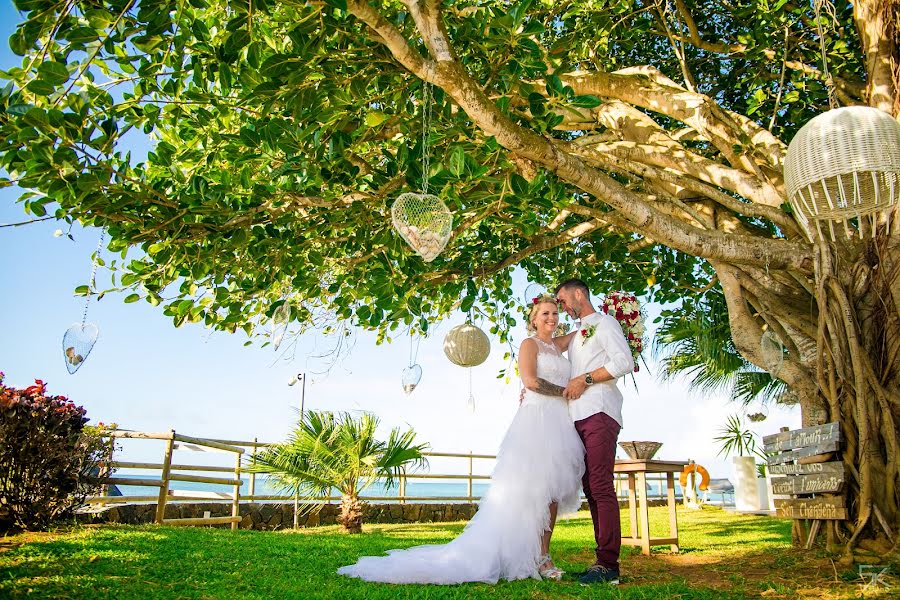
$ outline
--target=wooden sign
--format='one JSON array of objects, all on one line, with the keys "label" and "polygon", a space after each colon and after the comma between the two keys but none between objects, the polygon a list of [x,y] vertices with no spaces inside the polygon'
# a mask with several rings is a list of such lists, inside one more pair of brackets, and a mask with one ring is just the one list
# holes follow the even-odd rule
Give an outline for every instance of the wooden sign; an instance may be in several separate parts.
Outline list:
[{"label": "wooden sign", "polygon": [[816,445],[789,451],[772,454],[767,457],[767,463],[771,465],[789,462],[795,460],[807,457],[834,452],[838,450],[840,445],[840,440],[836,439]]},{"label": "wooden sign", "polygon": [[824,497],[804,499],[775,500],[776,516],[790,518],[803,519],[843,520],[847,518],[847,511],[842,497]]},{"label": "wooden sign", "polygon": [[844,467],[843,463],[839,461],[831,462],[805,464],[774,464],[767,467],[770,474],[775,475],[801,475],[826,473],[831,474],[839,474],[843,477]]},{"label": "wooden sign", "polygon": [[811,446],[817,446],[840,440],[840,431],[838,422],[834,422],[818,426],[774,434],[763,437],[764,449],[767,453],[776,452]]},{"label": "wooden sign", "polygon": [[779,495],[798,495],[829,492],[837,492],[841,490],[844,482],[843,474],[822,474],[802,475],[789,477],[775,478],[772,479],[772,493]]}]

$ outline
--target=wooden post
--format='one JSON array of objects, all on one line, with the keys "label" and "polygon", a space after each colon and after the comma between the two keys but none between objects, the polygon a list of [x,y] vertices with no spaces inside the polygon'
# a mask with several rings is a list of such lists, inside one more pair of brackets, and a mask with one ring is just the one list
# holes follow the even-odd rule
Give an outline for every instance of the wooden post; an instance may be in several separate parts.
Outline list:
[{"label": "wooden post", "polygon": [[165,512],[167,497],[172,457],[174,446],[175,430],[171,429],[167,440],[161,474],[161,485],[159,493],[155,523],[162,524],[165,516]]},{"label": "wooden post", "polygon": [[470,450],[468,459],[469,467],[468,492],[468,499],[470,503],[473,502],[473,458],[472,451]]},{"label": "wooden post", "polygon": [[[255,480],[256,474],[254,470],[251,470],[249,480],[249,494],[251,497],[255,495]],[[251,459],[251,463],[254,467],[256,464],[256,453],[258,448],[257,443],[258,439],[255,436],[253,440],[252,450],[253,454]]]},{"label": "wooden post", "polygon": [[[108,459],[104,467],[100,472],[100,477],[107,478],[112,474],[112,467],[113,455],[115,447],[115,438],[111,436],[109,438],[109,454]],[[104,496],[109,496],[110,484],[106,483],[101,488],[101,494]]]},{"label": "wooden post", "polygon": [[299,489],[295,488],[294,496],[293,519],[293,529],[299,529]]},{"label": "wooden post", "polygon": [[637,539],[638,535],[638,526],[636,500],[636,490],[635,473],[627,473],[628,483],[628,500],[631,536],[633,539]]},{"label": "wooden post", "polygon": [[[234,472],[236,483],[233,488],[233,499],[231,517],[240,517],[239,512],[241,481],[241,454],[235,454],[235,470]],[[231,524],[231,530],[237,530],[239,525],[238,521],[234,521]]]},{"label": "wooden post", "polygon": [[639,510],[640,516],[641,547],[643,555],[650,555],[649,507],[648,504],[646,473],[640,470],[637,475]]},{"label": "wooden post", "polygon": [[[669,510],[670,530],[670,537],[677,539],[677,535],[678,527],[677,522],[676,503],[674,479],[674,472],[667,472],[667,501]],[[679,547],[677,542],[670,545],[672,552],[679,552]]]},{"label": "wooden post", "polygon": [[399,476],[398,491],[399,504],[405,504],[406,502],[405,498],[406,494],[406,477],[404,473]]}]

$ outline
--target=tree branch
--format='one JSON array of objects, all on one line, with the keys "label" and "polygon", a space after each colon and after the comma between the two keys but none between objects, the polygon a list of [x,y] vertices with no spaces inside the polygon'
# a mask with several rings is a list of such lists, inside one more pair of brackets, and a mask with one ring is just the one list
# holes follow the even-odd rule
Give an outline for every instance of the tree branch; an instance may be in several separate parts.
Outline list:
[{"label": "tree branch", "polygon": [[[455,61],[440,61],[427,67],[419,55],[410,56],[409,46],[398,31],[365,2],[348,1],[348,9],[382,37],[389,50],[416,75],[440,87],[452,97],[486,135],[495,137],[500,145],[517,154],[541,164],[565,180],[611,206],[624,218],[631,222],[636,230],[681,251],[695,256],[747,263],[768,264],[775,268],[790,267],[808,271],[812,261],[808,250],[799,244],[777,240],[752,239],[748,236],[724,236],[718,233],[700,230],[658,211],[610,177],[591,167],[578,157],[565,151],[566,144],[545,138],[515,124],[490,101],[481,89]],[[430,28],[421,33],[427,37],[443,37],[441,32]],[[756,126],[762,136],[774,139],[767,131]]]}]

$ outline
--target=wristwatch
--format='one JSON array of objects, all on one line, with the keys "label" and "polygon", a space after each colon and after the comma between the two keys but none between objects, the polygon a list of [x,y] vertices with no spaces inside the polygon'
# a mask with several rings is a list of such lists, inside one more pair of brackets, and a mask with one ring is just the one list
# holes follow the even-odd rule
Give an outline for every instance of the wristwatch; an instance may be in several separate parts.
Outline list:
[{"label": "wristwatch", "polygon": [[590,386],[594,384],[595,382],[590,372],[589,372],[585,374],[584,379],[586,385]]}]

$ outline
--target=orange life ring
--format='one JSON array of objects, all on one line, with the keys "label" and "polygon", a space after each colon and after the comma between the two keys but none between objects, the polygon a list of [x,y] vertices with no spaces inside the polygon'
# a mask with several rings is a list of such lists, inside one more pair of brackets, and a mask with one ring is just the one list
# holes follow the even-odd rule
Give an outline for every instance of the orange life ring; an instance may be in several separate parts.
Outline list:
[{"label": "orange life ring", "polygon": [[683,489],[687,484],[687,479],[689,474],[694,472],[700,475],[701,479],[699,490],[704,491],[708,489],[710,478],[707,469],[700,465],[691,463],[685,466],[680,476],[680,483]]}]

